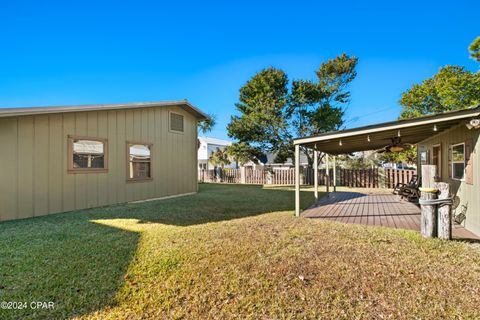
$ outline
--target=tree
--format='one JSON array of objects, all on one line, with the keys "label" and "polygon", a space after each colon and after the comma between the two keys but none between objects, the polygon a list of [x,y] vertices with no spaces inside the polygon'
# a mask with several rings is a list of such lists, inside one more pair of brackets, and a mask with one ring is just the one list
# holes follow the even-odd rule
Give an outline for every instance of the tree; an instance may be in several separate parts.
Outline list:
[{"label": "tree", "polygon": [[287,75],[281,70],[271,67],[261,71],[253,76],[240,90],[239,102],[234,105],[241,115],[232,116],[227,128],[229,136],[249,146],[248,150],[252,152],[251,157],[262,150],[273,152],[277,152],[281,154],[288,153],[292,137],[289,130],[288,115],[288,104],[289,100],[288,83]]},{"label": "tree", "polygon": [[473,41],[469,47],[470,55],[471,58],[475,60],[480,62],[480,36]]},{"label": "tree", "polygon": [[205,120],[198,122],[198,129],[199,133],[205,134],[212,131],[213,128],[216,124],[216,116],[213,114],[208,114],[208,118]]},{"label": "tree", "polygon": [[251,146],[247,143],[242,142],[240,143],[234,143],[226,148],[227,154],[241,165],[244,165],[251,161],[256,164],[258,164],[259,160],[264,154],[257,148]]},{"label": "tree", "polygon": [[399,163],[416,164],[417,160],[417,149],[414,145],[412,147],[403,151],[399,152],[389,152],[381,153],[378,158],[381,161],[385,163]]},{"label": "tree", "polygon": [[460,66],[447,66],[440,69],[438,73],[431,78],[425,80],[420,84],[414,84],[410,89],[403,93],[399,102],[402,108],[401,119],[418,117],[419,116],[466,108],[480,102],[480,73],[473,73]]},{"label": "tree", "polygon": [[225,165],[229,165],[231,162],[227,153],[225,149],[217,148],[216,149],[216,150],[212,152],[209,158],[209,161],[216,167],[220,167],[223,169]]},{"label": "tree", "polygon": [[[316,72],[317,82],[305,80],[293,80],[291,92],[289,92],[289,83],[286,73],[272,67],[261,71],[252,77],[240,90],[239,101],[236,105],[236,109],[240,112],[240,116],[233,116],[227,128],[230,137],[250,146],[249,152],[264,150],[276,154],[275,162],[283,162],[289,158],[293,158],[294,148],[292,139],[293,135],[300,137],[339,129],[343,123],[344,110],[350,99],[348,85],[356,76],[355,68],[357,63],[357,58],[342,54],[334,59],[324,62]],[[306,148],[301,151],[306,154],[310,164],[314,161],[312,155]]]},{"label": "tree", "polygon": [[[424,115],[433,114],[454,110],[464,109],[480,102],[480,73],[473,73],[460,66],[455,66],[451,65],[439,69],[437,74],[419,84],[414,84],[410,89],[403,93],[399,103],[402,108],[400,119],[413,118]],[[416,162],[417,154],[417,148],[413,147],[409,149],[398,153],[382,154],[383,161],[396,163],[403,162],[412,164]]]},{"label": "tree", "polygon": [[[301,137],[338,130],[344,123],[343,119],[346,107],[350,101],[350,92],[347,87],[355,78],[357,74],[355,69],[358,62],[358,58],[343,54],[321,64],[319,69],[315,72],[318,82],[303,80],[299,80],[293,81],[291,99],[292,126],[297,137]],[[307,157],[310,166],[313,162],[313,154],[307,149],[302,148],[303,152]]]}]

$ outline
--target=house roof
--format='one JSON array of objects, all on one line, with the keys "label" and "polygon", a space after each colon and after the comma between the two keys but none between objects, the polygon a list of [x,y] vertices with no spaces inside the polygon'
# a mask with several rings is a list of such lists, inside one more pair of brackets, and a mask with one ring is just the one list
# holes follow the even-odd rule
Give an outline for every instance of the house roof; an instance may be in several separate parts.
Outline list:
[{"label": "house roof", "polygon": [[406,143],[415,144],[459,124],[466,120],[480,116],[480,104],[475,106],[465,109],[424,116],[412,119],[405,119],[350,129],[325,133],[302,138],[298,138],[294,140],[294,144],[301,145],[311,148],[315,148],[320,151],[332,154],[343,154],[358,151],[373,150],[382,148],[391,143],[392,138],[400,136],[402,143]]},{"label": "house roof", "polygon": [[192,114],[200,120],[204,120],[210,117],[186,100],[176,100],[174,101],[144,102],[138,103],[110,104],[79,105],[69,106],[58,106],[38,107],[16,108],[0,108],[0,117],[7,117],[44,114],[63,113],[73,112],[96,111],[145,108],[154,107],[164,107],[177,106]]},{"label": "house roof", "polygon": [[231,141],[214,138],[208,137],[198,137],[198,139],[202,142],[209,144],[225,146],[228,146],[232,144],[232,142]]}]

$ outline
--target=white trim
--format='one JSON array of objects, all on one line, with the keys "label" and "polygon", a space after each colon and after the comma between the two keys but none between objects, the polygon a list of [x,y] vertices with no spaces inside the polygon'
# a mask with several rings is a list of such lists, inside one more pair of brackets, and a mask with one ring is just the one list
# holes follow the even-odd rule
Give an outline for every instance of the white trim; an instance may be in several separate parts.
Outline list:
[{"label": "white trim", "polygon": [[390,130],[394,130],[413,127],[422,125],[433,124],[448,121],[468,118],[473,117],[480,115],[480,112],[472,113],[459,115],[447,117],[442,117],[435,119],[430,118],[422,121],[416,121],[407,123],[399,124],[388,125],[376,128],[364,129],[357,131],[339,132],[326,135],[310,137],[302,138],[294,140],[294,145],[303,144],[322,141],[341,138],[346,137],[356,136],[364,134],[368,134]]},{"label": "white trim", "polygon": [[[462,143],[452,144],[450,145],[451,159],[451,166],[452,174],[451,178],[452,180],[461,181],[465,181],[465,176],[466,160],[466,156],[465,152],[466,152],[465,146],[465,142],[460,142]],[[463,155],[464,159],[463,160],[463,178],[459,179],[454,177],[454,169],[453,165],[456,163],[462,163],[462,161],[454,161],[453,158],[453,148],[460,145],[463,145]]]}]

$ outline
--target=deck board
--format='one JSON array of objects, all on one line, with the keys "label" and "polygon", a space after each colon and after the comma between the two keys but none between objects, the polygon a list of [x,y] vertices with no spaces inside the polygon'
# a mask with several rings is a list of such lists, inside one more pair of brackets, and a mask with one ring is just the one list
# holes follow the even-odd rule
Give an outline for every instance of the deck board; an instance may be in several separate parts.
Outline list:
[{"label": "deck board", "polygon": [[[317,218],[346,223],[362,224],[372,226],[379,226],[420,231],[420,208],[416,205],[410,202],[404,200],[400,200],[399,196],[391,194],[352,192],[333,192],[322,198],[315,204],[301,213],[302,216],[308,218]],[[467,230],[460,225],[455,224],[452,231],[454,239],[480,240],[480,237]]]}]

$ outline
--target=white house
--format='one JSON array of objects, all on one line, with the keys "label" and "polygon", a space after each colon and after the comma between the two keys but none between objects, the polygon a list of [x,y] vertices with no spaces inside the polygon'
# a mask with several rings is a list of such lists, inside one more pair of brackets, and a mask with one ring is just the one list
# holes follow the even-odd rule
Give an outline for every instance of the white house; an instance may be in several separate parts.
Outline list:
[{"label": "white house", "polygon": [[[214,138],[208,137],[198,137],[200,145],[198,149],[198,165],[200,170],[203,169],[205,170],[214,169],[214,166],[208,161],[210,156],[217,148],[224,149],[233,143],[231,141]],[[230,165],[224,166],[227,168],[237,168],[237,164],[233,161]]]}]

